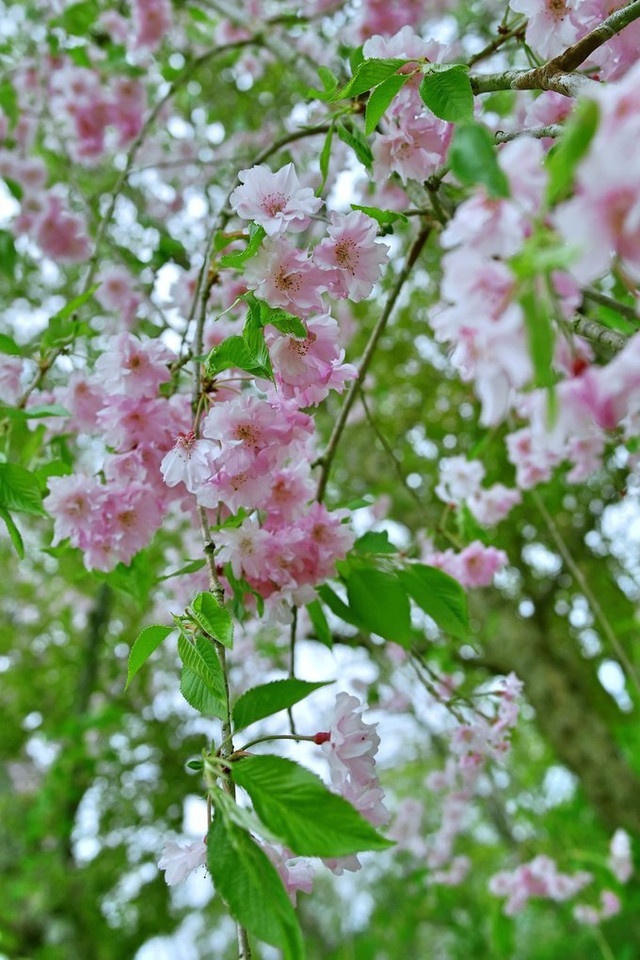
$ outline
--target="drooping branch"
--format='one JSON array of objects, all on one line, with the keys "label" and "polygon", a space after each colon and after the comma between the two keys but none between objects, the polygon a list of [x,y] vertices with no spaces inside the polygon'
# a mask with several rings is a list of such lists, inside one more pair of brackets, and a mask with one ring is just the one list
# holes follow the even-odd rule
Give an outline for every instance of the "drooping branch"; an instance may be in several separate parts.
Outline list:
[{"label": "drooping branch", "polygon": [[321,468],[316,495],[318,502],[323,500],[330,472],[347,420],[375,353],[378,343],[400,294],[432,230],[432,225],[428,222],[422,228],[408,254],[404,265],[388,297],[383,310],[369,338],[359,365],[356,379],[352,381],[324,453],[318,462]]}]

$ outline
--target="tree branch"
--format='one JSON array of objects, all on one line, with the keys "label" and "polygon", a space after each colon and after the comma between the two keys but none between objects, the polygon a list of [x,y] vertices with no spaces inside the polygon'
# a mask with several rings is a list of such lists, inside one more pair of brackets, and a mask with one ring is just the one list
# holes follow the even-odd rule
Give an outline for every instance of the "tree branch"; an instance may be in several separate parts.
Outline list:
[{"label": "tree branch", "polygon": [[369,338],[359,366],[357,378],[351,382],[349,389],[325,451],[318,462],[321,468],[316,495],[318,503],[323,500],[332,464],[350,412],[360,387],[369,368],[379,341],[385,329],[390,316],[405,283],[409,276],[432,229],[432,224],[425,224],[422,228],[409,252],[405,263],[387,299],[384,309]]},{"label": "tree branch", "polygon": [[606,346],[616,351],[622,350],[628,344],[628,337],[609,328],[592,319],[580,316],[576,316],[570,321],[570,325],[577,334],[589,340]]}]

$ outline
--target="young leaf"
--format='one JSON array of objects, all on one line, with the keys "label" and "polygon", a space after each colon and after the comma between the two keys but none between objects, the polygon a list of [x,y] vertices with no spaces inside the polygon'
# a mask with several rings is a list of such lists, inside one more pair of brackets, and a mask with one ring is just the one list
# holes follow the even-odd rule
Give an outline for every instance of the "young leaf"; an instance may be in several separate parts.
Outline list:
[{"label": "young leaf", "polygon": [[365,133],[369,135],[374,132],[378,123],[394,98],[410,77],[406,74],[394,74],[375,88],[371,93],[366,105],[365,116]]},{"label": "young leaf", "polygon": [[508,179],[498,164],[495,152],[493,139],[488,131],[478,123],[464,123],[455,129],[447,157],[452,172],[463,185],[472,185],[479,183],[485,185],[491,197],[508,197],[510,193]]},{"label": "young leaf", "polygon": [[403,59],[380,59],[370,58],[362,61],[350,81],[330,99],[334,101],[355,97],[380,84],[411,60]]},{"label": "young leaf", "polygon": [[226,902],[234,919],[255,937],[283,951],[284,960],[304,960],[305,952],[302,936],[296,914],[277,871],[265,853],[247,831],[233,823],[219,806],[208,834],[208,867],[216,890]]},{"label": "young leaf", "polygon": [[347,579],[347,591],[350,608],[367,629],[387,639],[407,646],[411,640],[410,605],[405,589],[394,573],[380,570],[372,566],[351,566]]},{"label": "young leaf", "polygon": [[521,293],[519,299],[523,309],[529,344],[529,348],[535,374],[534,382],[537,387],[551,386],[555,381],[553,366],[553,357],[555,342],[551,311],[547,298],[540,296],[536,283],[533,281],[526,284],[524,289]]},{"label": "young leaf", "polygon": [[351,204],[352,210],[359,210],[366,214],[376,221],[382,226],[388,226],[399,220],[406,223],[408,219],[403,213],[394,211],[378,209],[378,208],[356,204]]},{"label": "young leaf", "polygon": [[432,618],[438,626],[453,636],[461,640],[468,639],[469,625],[466,595],[461,585],[454,579],[439,569],[418,563],[412,563],[398,571],[398,576],[408,593],[418,606]]},{"label": "young leaf", "polygon": [[150,656],[174,629],[172,626],[152,625],[143,629],[134,642],[129,655],[127,678],[125,686],[126,690],[137,672]]},{"label": "young leaf", "polygon": [[221,667],[215,650],[210,641],[198,636],[192,644],[181,632],[178,638],[178,651],[183,664],[191,670],[203,683],[206,689],[213,698],[224,703],[226,699],[225,685]]},{"label": "young leaf", "polygon": [[35,515],[48,516],[42,505],[42,499],[39,483],[35,475],[20,465],[9,463],[0,463],[0,507],[10,510]]},{"label": "young leaf", "polygon": [[240,759],[232,765],[232,775],[236,784],[247,790],[257,814],[267,827],[298,855],[329,857],[348,856],[364,850],[384,850],[393,844],[380,834],[343,798],[330,792],[318,777],[293,761],[272,755],[256,756]]},{"label": "young leaf", "polygon": [[595,100],[584,100],[577,105],[560,140],[548,155],[547,164],[549,175],[547,191],[547,201],[551,206],[569,195],[573,181],[576,167],[586,153],[598,127],[599,119],[599,107]]},{"label": "young leaf", "polygon": [[228,267],[241,268],[245,262],[256,254],[266,235],[266,233],[263,227],[252,224],[249,234],[248,242],[246,248],[241,251],[237,251],[221,256],[218,262],[221,267]]},{"label": "young leaf", "polygon": [[315,691],[331,682],[308,682],[293,678],[275,681],[254,687],[246,691],[237,701],[232,710],[234,725],[236,730],[242,729],[257,721],[289,708]]},{"label": "young leaf", "polygon": [[180,690],[187,703],[204,716],[226,719],[226,706],[222,699],[217,698],[212,694],[203,680],[189,667],[185,665],[182,669]]},{"label": "young leaf", "polygon": [[229,648],[233,646],[233,623],[230,615],[225,608],[219,605],[212,593],[204,592],[197,595],[190,605],[191,616],[204,632]]},{"label": "young leaf", "polygon": [[474,115],[473,94],[468,74],[468,66],[461,64],[448,66],[444,69],[432,69],[425,74],[419,89],[420,95],[424,103],[435,116],[446,121],[455,122],[472,120]]},{"label": "young leaf", "polygon": [[331,648],[333,644],[333,640],[330,628],[322,607],[317,599],[306,605],[316,635],[316,639],[327,647]]},{"label": "young leaf", "polygon": [[280,308],[273,308],[263,301],[259,301],[260,307],[260,323],[264,326],[269,324],[273,326],[285,335],[292,334],[299,338],[307,338],[307,330],[301,319]]}]

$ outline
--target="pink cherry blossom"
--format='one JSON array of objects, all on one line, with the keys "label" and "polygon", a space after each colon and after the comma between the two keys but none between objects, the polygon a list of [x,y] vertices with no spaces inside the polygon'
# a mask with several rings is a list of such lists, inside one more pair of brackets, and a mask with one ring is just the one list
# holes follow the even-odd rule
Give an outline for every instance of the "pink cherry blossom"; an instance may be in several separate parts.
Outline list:
[{"label": "pink cherry blossom", "polygon": [[136,48],[155,50],[160,44],[170,29],[172,21],[172,8],[170,0],[133,0],[133,20],[135,31],[134,44]]},{"label": "pink cherry blossom", "polygon": [[47,206],[42,216],[35,223],[35,239],[45,255],[56,261],[63,263],[70,263],[82,261],[88,257],[90,248],[89,242],[84,221],[80,218],[67,212],[64,207],[61,199],[50,194],[47,199]]},{"label": "pink cherry blossom", "polygon": [[358,376],[355,367],[344,363],[344,350],[339,347],[339,329],[336,321],[328,313],[309,318],[306,324],[307,336],[303,339],[291,335],[283,336],[268,326],[266,333],[266,341],[269,347],[277,384],[285,398],[292,398],[303,406],[315,405],[325,399],[331,389],[342,392],[345,382]]},{"label": "pink cherry blossom", "polygon": [[477,492],[485,475],[485,468],[479,460],[469,461],[464,456],[458,456],[440,459],[440,478],[435,490],[438,497],[444,502],[459,505]]},{"label": "pink cherry blossom", "polygon": [[526,41],[534,50],[544,58],[551,58],[576,41],[579,35],[579,29],[571,15],[574,4],[565,0],[509,0],[509,6],[516,12],[525,14],[528,19],[526,34]]},{"label": "pink cherry blossom", "polygon": [[100,355],[95,366],[95,374],[110,392],[136,398],[156,397],[160,384],[171,378],[168,364],[172,357],[170,351],[158,340],[142,341],[128,332],[123,332],[109,339],[105,352]]},{"label": "pink cherry blossom", "polygon": [[160,466],[164,481],[170,488],[182,482],[190,493],[195,493],[200,485],[204,483],[211,475],[213,470],[213,463],[218,450],[217,446],[207,440],[197,438],[193,431],[179,434],[173,448],[165,456]]},{"label": "pink cherry blossom", "polygon": [[361,715],[365,707],[357,698],[341,692],[336,699],[335,712],[330,731],[330,741],[322,747],[327,755],[334,783],[340,784],[348,778],[356,784],[367,786],[374,775],[375,762],[373,758],[377,752],[380,740],[376,732],[377,724],[364,724]]},{"label": "pink cherry blossom", "polygon": [[389,249],[387,244],[376,242],[378,226],[374,220],[361,212],[355,211],[345,216],[331,212],[328,236],[314,250],[313,259],[326,273],[329,290],[333,296],[350,299],[357,302],[369,296],[382,271],[382,266],[388,259]]},{"label": "pink cherry blossom", "polygon": [[327,286],[327,276],[309,260],[305,252],[294,247],[292,243],[283,237],[277,237],[272,240],[266,240],[255,257],[250,260],[245,270],[245,279],[247,284],[254,289],[259,296],[272,306],[281,307],[299,316],[307,316],[313,312],[322,312],[323,307],[321,293]]},{"label": "pink cherry blossom", "polygon": [[19,398],[22,390],[21,379],[24,366],[24,360],[18,356],[14,356],[0,355],[0,395],[3,403],[10,404],[15,404]]},{"label": "pink cherry blossom", "polygon": [[261,225],[269,237],[280,235],[288,229],[295,233],[305,229],[313,215],[322,207],[322,200],[314,196],[313,190],[309,187],[301,187],[293,165],[289,163],[274,173],[264,164],[240,171],[238,175],[241,185],[234,190],[230,198],[231,207],[242,219],[254,221]]},{"label": "pink cherry blossom", "polygon": [[295,856],[291,851],[286,848],[269,844],[262,844],[262,848],[276,868],[291,901],[295,907],[299,890],[308,893],[312,892],[315,873],[313,862],[307,858]]}]

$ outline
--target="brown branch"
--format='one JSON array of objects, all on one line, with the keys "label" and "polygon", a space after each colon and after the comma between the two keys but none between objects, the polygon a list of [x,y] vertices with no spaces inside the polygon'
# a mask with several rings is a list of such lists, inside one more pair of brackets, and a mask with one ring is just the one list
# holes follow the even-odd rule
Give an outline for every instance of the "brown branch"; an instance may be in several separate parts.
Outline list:
[{"label": "brown branch", "polygon": [[574,70],[579,66],[599,47],[612,38],[632,22],[640,17],[640,0],[635,1],[616,11],[608,17],[597,27],[562,53],[539,69],[554,72],[569,72]]},{"label": "brown branch", "polygon": [[384,308],[370,336],[360,363],[356,379],[352,381],[329,440],[326,450],[318,462],[321,468],[316,495],[317,502],[323,501],[330,472],[344,428],[360,387],[365,377],[374,355],[379,341],[385,329],[390,316],[403,287],[409,276],[432,229],[432,224],[425,224],[422,228],[409,252],[405,263],[388,297]]}]

